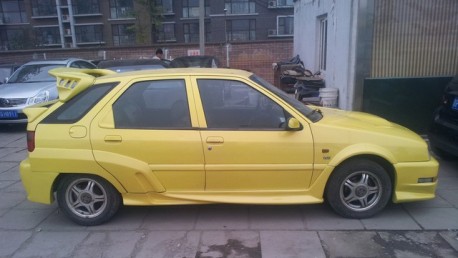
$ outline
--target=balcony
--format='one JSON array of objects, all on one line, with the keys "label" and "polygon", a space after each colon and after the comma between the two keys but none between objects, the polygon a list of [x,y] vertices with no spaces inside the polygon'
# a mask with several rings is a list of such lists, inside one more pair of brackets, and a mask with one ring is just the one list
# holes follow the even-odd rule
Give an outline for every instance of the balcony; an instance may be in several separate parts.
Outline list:
[{"label": "balcony", "polygon": [[294,1],[292,0],[269,0],[268,3],[268,7],[269,9],[284,8],[294,8]]}]

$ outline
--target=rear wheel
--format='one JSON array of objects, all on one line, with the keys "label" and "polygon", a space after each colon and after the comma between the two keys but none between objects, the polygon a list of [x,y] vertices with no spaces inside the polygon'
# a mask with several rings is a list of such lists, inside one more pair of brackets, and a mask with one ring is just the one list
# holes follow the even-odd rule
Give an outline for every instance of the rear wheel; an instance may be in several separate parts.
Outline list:
[{"label": "rear wheel", "polygon": [[326,190],[326,197],[327,201],[334,211],[344,217],[361,219],[370,217],[381,211],[387,204],[391,196],[392,188],[391,179],[383,167],[377,163],[369,160],[358,159],[349,161],[338,167],[335,170],[329,179]]},{"label": "rear wheel", "polygon": [[121,196],[113,186],[108,182],[100,177],[89,175],[68,175],[61,180],[57,190],[57,199],[59,206],[66,216],[76,223],[85,226],[89,226],[102,224],[112,218],[118,210],[121,204]]}]

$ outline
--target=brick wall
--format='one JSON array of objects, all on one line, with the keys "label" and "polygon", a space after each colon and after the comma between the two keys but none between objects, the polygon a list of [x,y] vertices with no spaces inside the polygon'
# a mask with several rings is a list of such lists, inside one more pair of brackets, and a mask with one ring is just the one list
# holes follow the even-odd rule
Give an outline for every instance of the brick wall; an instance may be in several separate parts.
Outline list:
[{"label": "brick wall", "polygon": [[[48,49],[0,52],[0,63],[24,63],[36,59],[46,59],[75,57],[92,60],[98,60],[103,58],[102,52],[105,51],[106,59],[125,59],[152,58],[156,48],[167,48],[169,56],[175,57],[187,55],[187,50],[199,49],[199,45],[178,45],[168,46],[162,45],[160,46],[112,47],[102,47],[71,49]],[[244,43],[232,43],[230,49],[230,54],[229,59],[231,68],[250,70],[274,84],[274,73],[271,63],[288,60],[294,55],[293,50],[293,39],[287,40],[264,41]],[[221,66],[226,67],[226,47],[222,44],[208,44],[205,49],[205,54],[215,56],[220,60]]]}]

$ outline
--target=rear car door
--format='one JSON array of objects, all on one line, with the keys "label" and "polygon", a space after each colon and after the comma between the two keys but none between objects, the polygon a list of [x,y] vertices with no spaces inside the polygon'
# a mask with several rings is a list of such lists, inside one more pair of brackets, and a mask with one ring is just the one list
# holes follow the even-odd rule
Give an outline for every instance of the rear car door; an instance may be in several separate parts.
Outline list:
[{"label": "rear car door", "polygon": [[189,79],[185,77],[170,79],[172,78],[137,79],[130,82],[120,90],[116,96],[108,102],[91,124],[91,140],[96,160],[106,169],[120,179],[127,189],[131,189],[128,185],[140,182],[142,189],[135,189],[136,192],[193,191],[203,191],[205,182],[204,171],[204,160],[200,135],[196,129],[197,123]]}]

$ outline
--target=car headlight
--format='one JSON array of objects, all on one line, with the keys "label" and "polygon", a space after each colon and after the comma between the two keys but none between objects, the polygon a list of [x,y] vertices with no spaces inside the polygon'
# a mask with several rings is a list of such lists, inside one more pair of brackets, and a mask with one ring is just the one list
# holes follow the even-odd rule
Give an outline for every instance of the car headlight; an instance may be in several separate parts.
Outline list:
[{"label": "car headlight", "polygon": [[49,97],[49,91],[45,90],[47,91],[43,91],[39,92],[36,96],[30,98],[28,102],[28,105],[31,105],[39,103],[48,101]]}]

